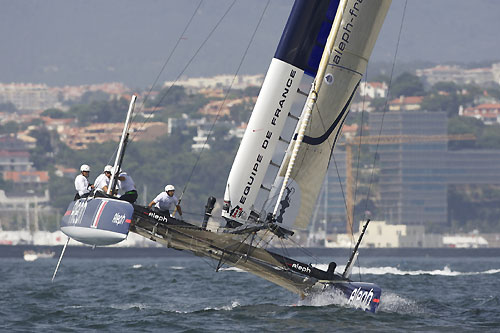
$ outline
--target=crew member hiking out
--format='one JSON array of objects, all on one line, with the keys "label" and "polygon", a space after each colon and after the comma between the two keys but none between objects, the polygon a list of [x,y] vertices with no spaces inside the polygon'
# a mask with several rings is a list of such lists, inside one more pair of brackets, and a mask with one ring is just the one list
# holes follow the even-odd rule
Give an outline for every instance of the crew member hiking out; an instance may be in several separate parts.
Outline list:
[{"label": "crew member hiking out", "polygon": [[83,164],[82,166],[81,164],[80,170],[81,174],[78,175],[75,179],[75,188],[77,192],[75,195],[74,200],[79,200],[77,199],[88,197],[90,193],[90,192],[94,187],[95,186],[89,184],[88,178],[90,173],[90,168],[87,164]]},{"label": "crew member hiking out", "polygon": [[162,192],[159,194],[149,203],[148,208],[150,208],[154,205],[153,211],[168,215],[176,208],[182,220],[182,211],[179,202],[178,198],[174,194],[176,188],[172,185],[167,185],[165,188],[165,192]]},{"label": "crew member hiking out", "polygon": [[138,195],[135,186],[135,184],[131,176],[130,176],[125,172],[121,170],[119,171],[118,182],[118,186],[120,190],[122,193],[119,199],[122,200],[126,201],[130,203],[134,203],[137,199]]},{"label": "crew member hiking out", "polygon": [[104,169],[104,172],[97,177],[94,182],[94,186],[97,191],[100,191],[106,193],[108,190],[109,185],[111,176],[112,169],[112,165],[106,165]]}]

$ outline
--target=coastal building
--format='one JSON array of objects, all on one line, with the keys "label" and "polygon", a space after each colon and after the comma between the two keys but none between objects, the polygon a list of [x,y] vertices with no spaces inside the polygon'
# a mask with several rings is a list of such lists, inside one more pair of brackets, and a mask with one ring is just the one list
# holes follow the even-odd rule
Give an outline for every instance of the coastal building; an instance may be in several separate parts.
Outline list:
[{"label": "coastal building", "polygon": [[423,101],[423,97],[421,96],[400,96],[399,98],[391,100],[388,104],[389,106],[389,111],[411,111],[420,110],[422,101]]},{"label": "coastal building", "polygon": [[28,111],[41,110],[58,106],[58,98],[57,93],[53,91],[45,84],[17,83],[12,83],[8,84],[0,84],[0,103],[13,103],[17,109],[21,111]]},{"label": "coastal building", "polygon": [[[365,233],[361,247],[376,248],[437,248],[443,246],[443,239],[441,235],[431,234],[426,234],[424,226],[420,225],[389,224],[385,221],[371,221]],[[363,223],[360,223],[359,231],[355,235],[341,234],[337,234],[329,235],[325,241],[325,247],[340,248],[351,248],[355,242],[359,237],[362,231]]]},{"label": "coastal building", "polygon": [[3,173],[7,171],[27,171],[31,169],[33,164],[30,160],[30,155],[28,151],[12,151],[0,150],[0,173]]},{"label": "coastal building", "polygon": [[49,176],[48,171],[39,171],[32,170],[28,171],[7,171],[3,172],[3,179],[9,181],[13,182],[17,190],[41,190],[44,185],[48,184],[49,180]]},{"label": "coastal building", "polygon": [[312,215],[311,226],[311,231],[321,230],[328,233],[335,232],[345,232],[346,218],[346,202],[345,198],[346,186],[346,152],[336,149],[332,155],[332,159],[329,167],[321,190],[318,196],[317,203]]},{"label": "coastal building", "polygon": [[208,142],[209,135],[210,133],[210,129],[206,129],[202,127],[204,126],[199,126],[197,129],[197,134],[193,139],[194,142],[191,146],[192,151],[195,152],[199,152],[203,150],[209,150],[211,147],[209,143]]},{"label": "coastal building", "polygon": [[482,104],[466,108],[461,107],[459,110],[459,116],[476,118],[482,121],[486,124],[489,125],[497,123],[500,123],[500,104],[496,103],[490,103],[486,104]]},{"label": "coastal building", "polygon": [[185,78],[174,81],[165,81],[163,87],[169,87],[175,85],[182,86],[188,89],[198,90],[203,89],[210,88],[214,89],[227,88],[231,87],[233,89],[244,89],[251,86],[255,86],[259,87],[263,84],[264,76],[262,73],[257,75],[219,75],[211,77],[199,77]]},{"label": "coastal building", "polygon": [[367,82],[363,81],[362,83],[361,81],[359,88],[359,92],[361,97],[367,96],[373,99],[374,98],[385,98],[387,95],[388,87],[386,83],[384,82]]},{"label": "coastal building", "polygon": [[42,192],[38,193],[32,190],[28,193],[17,195],[6,195],[5,190],[0,190],[0,219],[1,225],[0,229],[4,229],[8,230],[12,227],[12,223],[16,228],[20,225],[24,225],[24,230],[33,231],[39,230],[38,222],[40,216],[47,216],[53,212],[49,205],[50,197],[48,189],[46,189]]},{"label": "coastal building", "polygon": [[500,83],[500,64],[494,64],[489,68],[483,68],[465,69],[459,66],[439,65],[432,68],[422,69],[416,70],[416,75],[421,78],[429,85],[433,85],[439,82],[453,82],[460,85],[467,84],[485,85],[493,82]]},{"label": "coastal building", "polygon": [[[448,207],[447,194],[449,185],[490,184],[500,184],[500,150],[466,150],[448,151],[448,141],[434,141],[436,142],[397,143],[378,146],[377,151],[380,170],[378,183],[380,196],[378,207],[380,212],[377,218],[385,220],[390,224],[443,226],[448,223]],[[408,111],[404,112],[376,112],[370,113],[369,127],[377,131],[382,126],[381,134],[394,136],[409,135],[418,135],[427,136],[438,135],[443,136],[447,134],[447,117],[445,112]],[[371,146],[372,152],[376,146]]]},{"label": "coastal building", "polygon": [[484,237],[478,234],[467,234],[463,235],[447,235],[443,236],[443,247],[460,248],[484,248],[489,247],[489,243]]},{"label": "coastal building", "polygon": [[[111,141],[119,142],[123,129],[123,123],[95,123],[85,127],[75,127],[62,129],[59,133],[61,139],[72,149],[84,149],[88,148],[88,145],[94,143],[101,143]],[[130,132],[131,137],[138,141],[152,141],[161,136],[167,134],[168,128],[167,124],[160,122],[147,122],[143,123],[137,123],[132,125]]]}]

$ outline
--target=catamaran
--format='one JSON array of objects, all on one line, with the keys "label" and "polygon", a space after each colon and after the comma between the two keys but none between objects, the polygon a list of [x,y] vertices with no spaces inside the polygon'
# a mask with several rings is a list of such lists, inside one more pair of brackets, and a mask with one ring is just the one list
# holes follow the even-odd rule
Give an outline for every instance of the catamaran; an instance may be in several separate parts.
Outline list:
[{"label": "catamaran", "polygon": [[[61,230],[69,237],[86,244],[101,246],[120,242],[133,232],[171,248],[188,251],[198,256],[213,258],[218,262],[217,270],[223,265],[231,265],[256,275],[304,297],[329,290],[339,291],[350,303],[367,311],[375,312],[380,302],[381,290],[377,284],[351,281],[349,277],[357,255],[362,232],[343,273],[336,273],[336,263],[330,263],[326,271],[266,249],[262,240],[270,237],[291,238],[295,231],[307,228],[336,143],[349,110],[351,101],[359,85],[390,4],[392,0],[320,0],[316,1],[296,0],[269,68],[229,175],[223,199],[222,217],[226,223],[216,228],[207,228],[216,201],[215,197],[208,198],[202,221],[183,221],[172,216],[152,211],[146,207],[119,200],[111,195],[117,179],[114,174],[107,194],[98,194],[72,202],[62,218]],[[128,130],[135,101],[135,96],[131,102],[115,163],[114,171],[120,168],[128,137]],[[293,102],[301,95],[308,96],[299,117],[294,116],[291,110]],[[304,77],[313,78],[309,94],[299,90]],[[291,123],[294,130],[286,137],[284,128]],[[287,150],[278,151],[284,143],[288,145]]]}]

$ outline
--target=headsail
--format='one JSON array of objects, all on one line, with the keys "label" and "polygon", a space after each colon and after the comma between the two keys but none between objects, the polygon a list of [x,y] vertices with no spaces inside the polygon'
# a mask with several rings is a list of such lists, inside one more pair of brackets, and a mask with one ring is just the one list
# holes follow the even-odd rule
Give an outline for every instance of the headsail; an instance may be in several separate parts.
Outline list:
[{"label": "headsail", "polygon": [[[345,119],[348,113],[351,101],[355,93],[366,67],[376,40],[391,2],[391,0],[373,0],[369,1],[355,0],[347,0],[344,12],[339,11],[335,20],[341,20],[339,28],[335,33],[333,49],[328,59],[325,75],[314,80],[324,80],[319,92],[310,92],[318,95],[309,120],[304,118],[304,111],[298,124],[295,136],[288,149],[273,187],[275,191],[270,193],[270,199],[275,197],[289,167],[290,180],[283,190],[283,196],[276,211],[276,218],[278,222],[283,222],[283,226],[296,229],[305,229],[309,223],[313,209],[330,161],[332,152]],[[307,122],[302,142],[296,153],[295,164],[291,165],[290,160],[296,141],[297,133],[303,122]]]},{"label": "headsail", "polygon": [[225,203],[223,217],[239,220],[243,222],[252,217],[257,218],[260,207],[256,209],[254,205],[259,191],[267,191],[267,197],[273,183],[263,184],[265,174],[270,165],[274,165],[277,174],[279,164],[271,160],[293,103],[303,74],[315,75],[338,4],[338,0],[323,0],[319,1],[297,0],[294,5],[273,60],[267,73],[260,93],[228,178],[224,199]]}]

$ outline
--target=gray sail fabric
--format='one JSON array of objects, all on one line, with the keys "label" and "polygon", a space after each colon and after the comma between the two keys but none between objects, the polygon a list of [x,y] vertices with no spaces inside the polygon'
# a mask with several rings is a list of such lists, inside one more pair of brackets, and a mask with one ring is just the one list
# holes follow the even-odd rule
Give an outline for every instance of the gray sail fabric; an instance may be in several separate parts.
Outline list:
[{"label": "gray sail fabric", "polygon": [[[331,158],[332,152],[348,112],[352,98],[366,69],[367,63],[391,2],[390,0],[373,0],[367,1],[349,0],[343,15],[340,28],[335,39],[334,48],[330,56],[321,89],[303,140],[298,153],[291,175],[291,180],[286,189],[277,212],[276,219],[285,227],[296,229],[305,229],[308,225]],[[288,148],[273,188],[278,190],[288,167],[288,162],[295,143],[295,137]],[[275,196],[276,192],[272,191],[270,195],[270,199]]]}]

